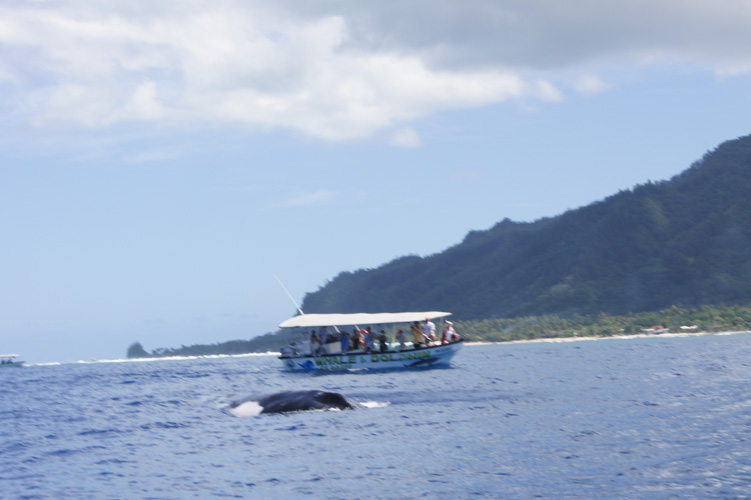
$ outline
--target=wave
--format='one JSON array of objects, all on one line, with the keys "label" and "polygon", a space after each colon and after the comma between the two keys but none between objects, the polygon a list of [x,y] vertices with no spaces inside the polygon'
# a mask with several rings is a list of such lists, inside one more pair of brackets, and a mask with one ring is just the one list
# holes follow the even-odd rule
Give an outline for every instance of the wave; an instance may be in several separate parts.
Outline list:
[{"label": "wave", "polygon": [[726,336],[751,333],[749,330],[742,331],[708,332],[669,332],[657,334],[650,334],[644,333],[604,336],[559,337],[514,340],[497,342],[493,341],[466,342],[465,346],[470,347],[488,345],[521,344],[526,343],[558,343],[581,342],[611,340],[626,340],[650,338],[683,338],[709,335]]},{"label": "wave", "polygon": [[226,354],[206,355],[184,356],[155,357],[151,358],[121,358],[99,359],[83,360],[68,362],[52,362],[26,363],[23,365],[27,367],[50,366],[55,366],[79,364],[95,364],[118,363],[132,363],[153,362],[183,360],[212,359],[256,357],[279,356],[279,351],[270,351],[262,353]]}]

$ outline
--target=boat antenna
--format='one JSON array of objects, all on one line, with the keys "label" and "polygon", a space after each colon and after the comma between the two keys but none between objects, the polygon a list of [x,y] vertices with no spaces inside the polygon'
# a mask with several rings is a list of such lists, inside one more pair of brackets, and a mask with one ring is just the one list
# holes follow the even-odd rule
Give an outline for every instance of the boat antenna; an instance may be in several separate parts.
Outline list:
[{"label": "boat antenna", "polygon": [[304,315],[303,311],[290,293],[284,285],[278,276],[274,275],[274,276],[280,285],[286,293],[295,306],[298,311],[300,315]]},{"label": "boat antenna", "polygon": [[[305,315],[305,314],[301,308],[287,289],[282,282],[278,276],[274,275],[274,276],[286,293],[297,309],[300,315]],[[333,325],[335,330],[337,333],[341,333],[337,326]]]}]

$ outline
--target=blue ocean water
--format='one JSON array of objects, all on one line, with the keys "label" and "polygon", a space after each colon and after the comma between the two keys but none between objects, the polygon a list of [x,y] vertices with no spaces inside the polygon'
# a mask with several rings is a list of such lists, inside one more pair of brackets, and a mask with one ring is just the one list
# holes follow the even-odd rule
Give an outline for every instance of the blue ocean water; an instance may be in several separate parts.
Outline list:
[{"label": "blue ocean water", "polygon": [[[724,499],[751,498],[751,334],[467,346],[454,358],[451,368],[412,372],[309,375],[282,372],[275,356],[259,356],[36,366],[0,371],[0,497],[11,499],[99,499],[278,498],[387,499],[420,498]],[[351,411],[319,411],[237,418],[227,411],[231,399],[252,393],[315,388],[342,393],[368,408]]]}]

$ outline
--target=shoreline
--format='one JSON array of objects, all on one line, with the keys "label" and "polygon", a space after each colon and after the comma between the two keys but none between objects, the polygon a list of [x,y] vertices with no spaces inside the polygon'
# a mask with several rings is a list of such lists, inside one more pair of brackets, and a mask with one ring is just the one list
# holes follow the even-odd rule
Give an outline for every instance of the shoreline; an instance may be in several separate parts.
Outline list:
[{"label": "shoreline", "polygon": [[739,331],[699,332],[669,332],[657,334],[649,334],[645,333],[605,336],[556,337],[512,340],[506,341],[466,341],[465,345],[469,347],[474,346],[486,345],[509,344],[534,343],[558,343],[614,339],[621,339],[626,340],[640,338],[671,338],[695,336],[716,335],[732,335],[746,333],[751,333],[748,329]]}]

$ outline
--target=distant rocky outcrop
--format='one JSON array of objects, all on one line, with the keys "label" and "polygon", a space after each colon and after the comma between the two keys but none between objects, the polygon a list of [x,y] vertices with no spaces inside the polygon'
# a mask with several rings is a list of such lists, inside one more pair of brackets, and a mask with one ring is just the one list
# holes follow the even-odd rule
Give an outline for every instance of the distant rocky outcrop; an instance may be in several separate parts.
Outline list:
[{"label": "distant rocky outcrop", "polygon": [[174,348],[158,348],[150,352],[146,351],[140,342],[134,342],[127,350],[127,357],[131,359],[136,358],[154,358],[222,355],[236,355],[250,353],[277,351],[284,339],[280,334],[267,333],[248,340],[235,340],[213,344],[199,344]]}]

